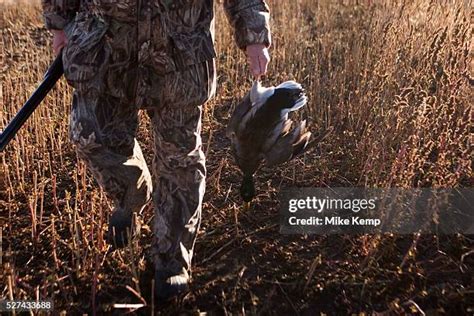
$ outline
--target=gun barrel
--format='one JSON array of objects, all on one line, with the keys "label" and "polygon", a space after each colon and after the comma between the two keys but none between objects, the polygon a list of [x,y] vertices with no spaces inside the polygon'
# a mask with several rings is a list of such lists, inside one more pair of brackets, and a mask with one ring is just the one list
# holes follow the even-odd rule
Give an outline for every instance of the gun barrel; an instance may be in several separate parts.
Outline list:
[{"label": "gun barrel", "polygon": [[0,151],[3,151],[8,144],[22,126],[31,115],[64,73],[61,53],[60,52],[46,73],[42,82],[32,95],[2,132],[0,136]]}]

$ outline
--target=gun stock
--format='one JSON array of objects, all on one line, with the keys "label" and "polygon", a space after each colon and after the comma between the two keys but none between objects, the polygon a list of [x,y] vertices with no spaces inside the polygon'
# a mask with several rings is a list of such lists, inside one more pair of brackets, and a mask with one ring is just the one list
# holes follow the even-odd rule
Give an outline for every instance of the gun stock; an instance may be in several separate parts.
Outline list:
[{"label": "gun stock", "polygon": [[59,53],[58,55],[47,71],[42,82],[32,95],[2,132],[0,136],[0,151],[3,151],[8,144],[31,115],[64,73],[62,59],[62,53]]}]

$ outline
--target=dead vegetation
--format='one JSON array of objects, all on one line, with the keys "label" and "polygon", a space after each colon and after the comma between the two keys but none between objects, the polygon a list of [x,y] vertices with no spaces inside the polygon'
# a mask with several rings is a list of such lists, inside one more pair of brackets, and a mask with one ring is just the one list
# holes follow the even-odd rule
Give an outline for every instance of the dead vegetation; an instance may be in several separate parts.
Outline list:
[{"label": "dead vegetation", "polygon": [[[209,311],[217,313],[248,314],[349,314],[353,313],[458,315],[474,313],[473,264],[473,236],[454,235],[450,236],[286,236],[279,234],[277,194],[280,188],[294,186],[441,187],[473,187],[472,108],[472,9],[470,1],[350,1],[274,0],[270,2],[273,11],[274,42],[270,72],[265,82],[272,84],[293,78],[304,84],[311,101],[304,113],[316,133],[332,126],[334,130],[330,137],[299,159],[277,170],[265,171],[259,177],[259,195],[251,210],[243,212],[238,195],[238,172],[230,157],[224,127],[236,102],[251,85],[243,55],[235,50],[222,10],[218,8],[219,89],[217,98],[207,106],[204,131],[209,173],[202,228],[197,245],[192,291],[183,301],[159,310],[164,313]],[[75,154],[68,138],[68,117],[71,92],[64,81],[59,84],[1,156],[0,218],[3,236],[3,262],[0,297],[20,299],[54,298],[57,310],[71,314],[112,312],[112,303],[149,302],[143,313],[151,312],[151,277],[147,250],[151,234],[152,212],[149,208],[140,219],[139,237],[124,251],[109,252],[103,238],[111,206]],[[1,89],[0,122],[4,127],[34,89],[51,60],[50,37],[43,26],[38,5],[1,5]],[[149,143],[148,122],[144,114],[139,137],[145,145]]]}]

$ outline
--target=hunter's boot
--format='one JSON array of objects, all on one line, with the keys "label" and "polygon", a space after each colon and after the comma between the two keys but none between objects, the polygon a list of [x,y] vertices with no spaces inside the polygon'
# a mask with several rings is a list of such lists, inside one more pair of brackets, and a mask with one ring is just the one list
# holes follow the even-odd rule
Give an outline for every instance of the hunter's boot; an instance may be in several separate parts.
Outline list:
[{"label": "hunter's boot", "polygon": [[128,243],[129,237],[132,233],[133,212],[128,212],[121,209],[116,209],[111,216],[109,220],[109,225],[107,237],[107,242],[115,248],[121,248],[125,247]]}]

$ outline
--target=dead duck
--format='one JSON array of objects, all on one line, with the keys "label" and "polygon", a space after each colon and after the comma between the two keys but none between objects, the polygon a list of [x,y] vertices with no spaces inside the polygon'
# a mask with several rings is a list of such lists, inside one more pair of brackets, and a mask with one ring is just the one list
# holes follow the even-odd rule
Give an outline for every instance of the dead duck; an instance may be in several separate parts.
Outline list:
[{"label": "dead duck", "polygon": [[252,86],[251,90],[237,106],[229,122],[226,132],[231,141],[231,149],[236,162],[244,175],[240,189],[240,194],[243,200],[249,204],[256,194],[253,175],[264,162],[267,167],[272,167],[290,160],[305,150],[312,134],[306,129],[306,121],[301,121],[292,129],[294,122],[288,117],[288,113],[302,108],[307,102],[307,98],[301,85],[294,81],[287,81],[276,87],[264,87],[257,80]]}]

